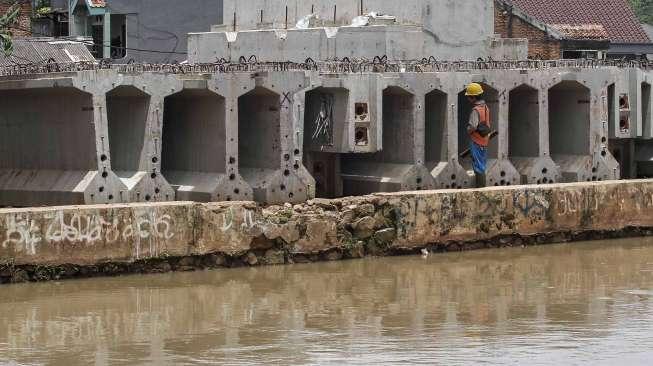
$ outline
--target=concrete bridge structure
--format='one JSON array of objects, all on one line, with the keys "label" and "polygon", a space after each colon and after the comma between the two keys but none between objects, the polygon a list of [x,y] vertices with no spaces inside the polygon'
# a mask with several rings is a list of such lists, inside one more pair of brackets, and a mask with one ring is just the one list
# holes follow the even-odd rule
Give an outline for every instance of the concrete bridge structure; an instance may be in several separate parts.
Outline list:
[{"label": "concrete bridge structure", "polygon": [[[198,201],[253,200],[270,204],[380,192],[471,187],[474,181],[469,161],[460,156],[469,144],[464,127],[471,110],[462,93],[468,82],[482,82],[498,136],[489,147],[488,186],[610,180],[632,175],[614,158],[612,151],[633,166],[638,158],[644,168],[653,154],[646,141],[653,137],[651,87],[653,72],[649,64],[582,61],[517,61],[525,51],[523,40],[494,40],[491,25],[480,25],[471,38],[453,44],[460,25],[436,21],[447,14],[493,13],[493,1],[428,0],[398,14],[390,24],[338,28],[350,15],[304,29],[277,29],[282,12],[271,12],[271,22],[266,22],[267,2],[251,1],[250,11],[263,9],[263,23],[235,13],[236,33],[226,25],[215,26],[212,32],[190,35],[188,65],[118,65],[96,64],[38,65],[0,69],[0,206],[23,206],[187,200]],[[500,55],[501,61],[439,61],[435,60],[485,57]],[[331,35],[348,34],[347,42],[328,37],[321,41],[313,37]],[[427,52],[443,56],[418,59]],[[235,3],[224,1],[225,10]],[[397,3],[378,1],[378,6]]]}]

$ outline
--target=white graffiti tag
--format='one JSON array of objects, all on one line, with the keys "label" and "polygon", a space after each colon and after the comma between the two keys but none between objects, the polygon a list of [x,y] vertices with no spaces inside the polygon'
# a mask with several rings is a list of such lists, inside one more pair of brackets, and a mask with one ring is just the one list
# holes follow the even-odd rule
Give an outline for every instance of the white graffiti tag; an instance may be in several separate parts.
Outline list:
[{"label": "white graffiti tag", "polygon": [[42,237],[40,227],[34,223],[36,222],[25,215],[18,214],[14,215],[8,215],[6,218],[6,230],[5,239],[2,243],[3,248],[6,248],[12,245],[17,252],[24,251],[29,254],[32,255],[36,254],[36,246],[42,241]]}]

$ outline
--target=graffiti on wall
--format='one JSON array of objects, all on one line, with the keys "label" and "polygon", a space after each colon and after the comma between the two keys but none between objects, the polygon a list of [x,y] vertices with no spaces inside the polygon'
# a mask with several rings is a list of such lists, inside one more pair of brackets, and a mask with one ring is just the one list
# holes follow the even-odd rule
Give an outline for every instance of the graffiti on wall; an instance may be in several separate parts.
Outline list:
[{"label": "graffiti on wall", "polygon": [[[115,217],[109,219],[97,214],[85,214],[77,213],[66,215],[59,211],[54,213],[45,215],[39,219],[35,219],[31,215],[19,213],[6,215],[4,226],[4,239],[1,244],[3,248],[13,247],[15,251],[35,255],[40,244],[44,242],[57,244],[62,242],[92,245],[99,243],[112,244],[120,240],[127,242],[134,241],[138,243],[142,240],[152,239],[159,240],[167,240],[174,237],[174,220],[170,215],[153,212],[148,212],[134,218],[130,217]],[[138,257],[139,249],[136,253]]]}]

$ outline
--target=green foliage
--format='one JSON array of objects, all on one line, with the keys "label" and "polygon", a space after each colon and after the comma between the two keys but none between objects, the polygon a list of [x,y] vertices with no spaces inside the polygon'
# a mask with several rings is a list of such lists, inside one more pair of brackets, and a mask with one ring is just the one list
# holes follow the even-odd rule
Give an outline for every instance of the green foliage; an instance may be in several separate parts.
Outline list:
[{"label": "green foliage", "polygon": [[645,23],[652,24],[653,26],[653,0],[630,0],[632,6],[640,20]]},{"label": "green foliage", "polygon": [[20,7],[17,2],[10,6],[6,13],[0,16],[0,48],[5,54],[7,56],[12,53],[13,48],[11,26],[15,24],[18,20],[18,16],[20,12]]}]

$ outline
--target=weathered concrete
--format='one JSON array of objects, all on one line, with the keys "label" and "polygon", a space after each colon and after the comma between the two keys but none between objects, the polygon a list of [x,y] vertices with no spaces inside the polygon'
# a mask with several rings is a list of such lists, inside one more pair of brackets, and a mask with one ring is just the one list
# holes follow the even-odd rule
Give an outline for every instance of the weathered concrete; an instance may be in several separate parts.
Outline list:
[{"label": "weathered concrete", "polygon": [[149,263],[152,271],[217,266],[271,264],[310,260],[347,258],[415,251],[426,247],[435,250],[455,250],[561,241],[623,235],[653,235],[653,180],[585,183],[493,188],[478,190],[429,191],[383,194],[333,200],[313,200],[305,204],[262,207],[250,202],[215,203],[206,204],[189,202],[96,206],[81,206],[0,210],[0,280],[33,279],[50,279],[44,273],[56,274],[60,277],[94,274],[112,274],[127,271],[143,272]]},{"label": "weathered concrete", "polygon": [[[471,108],[460,92],[472,81],[483,83],[486,90],[485,98],[492,111],[492,125],[499,133],[489,146],[488,186],[619,179],[620,167],[608,150],[608,137],[620,138],[613,132],[616,99],[630,96],[620,92],[633,73],[609,67],[576,69],[569,68],[424,72],[364,72],[326,73],[315,71],[216,72],[196,73],[119,72],[115,69],[27,76],[0,81],[5,107],[0,126],[6,139],[0,184],[0,204],[10,206],[186,200],[203,201],[254,200],[267,203],[302,202],[314,197],[336,197],[381,192],[471,187],[474,181],[469,160],[458,156],[470,144],[465,128]],[[67,116],[76,133],[53,136],[47,132],[59,116]],[[43,99],[42,113],[25,114],[25,101],[32,97]],[[66,109],[55,99],[64,96],[80,106]],[[646,107],[647,83],[639,105]],[[634,108],[647,121],[648,109]],[[68,177],[53,185],[51,175]],[[101,175],[97,184],[92,181],[90,174]]]},{"label": "weathered concrete", "polygon": [[[319,1],[315,2],[279,1],[273,3],[262,0],[226,0],[224,4],[224,23],[211,28],[211,32],[189,34],[189,61],[195,63],[213,62],[222,58],[233,60],[254,55],[261,61],[275,61],[284,60],[302,62],[308,58],[315,60],[325,60],[337,58],[369,58],[385,55],[391,60],[408,60],[431,56],[448,60],[485,58],[490,57],[495,60],[510,59],[525,59],[527,55],[527,41],[522,39],[496,39],[493,22],[494,12],[494,0],[457,1],[453,0],[414,0],[407,3],[390,0],[368,0],[361,3],[357,0]],[[395,16],[395,20],[371,20],[369,26],[351,27],[354,17],[370,12]],[[295,25],[303,17],[313,13],[316,17],[311,22],[308,29],[296,29]],[[460,19],[475,19],[470,22],[461,22]]]}]

